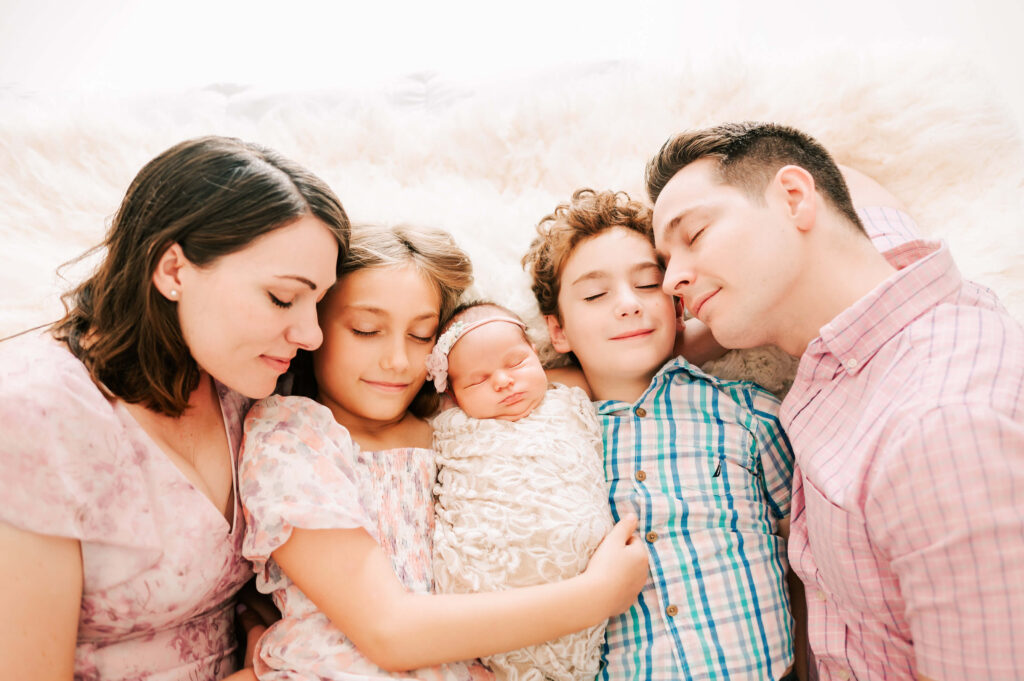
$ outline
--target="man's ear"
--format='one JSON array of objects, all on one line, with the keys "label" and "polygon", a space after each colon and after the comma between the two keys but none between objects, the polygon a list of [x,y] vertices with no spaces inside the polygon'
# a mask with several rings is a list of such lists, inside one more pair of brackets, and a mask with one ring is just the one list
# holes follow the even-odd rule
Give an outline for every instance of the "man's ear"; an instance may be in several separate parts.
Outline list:
[{"label": "man's ear", "polygon": [[814,226],[817,215],[817,195],[814,178],[806,169],[796,165],[786,165],[779,169],[768,190],[784,207],[788,215],[798,229],[805,232]]},{"label": "man's ear", "polygon": [[182,271],[189,263],[180,245],[175,242],[168,246],[159,260],[152,276],[153,285],[165,297],[173,301],[179,301],[182,291]]},{"label": "man's ear", "polygon": [[572,350],[566,337],[561,324],[556,315],[545,315],[544,318],[547,325],[550,339],[555,350],[561,353],[567,353]]}]

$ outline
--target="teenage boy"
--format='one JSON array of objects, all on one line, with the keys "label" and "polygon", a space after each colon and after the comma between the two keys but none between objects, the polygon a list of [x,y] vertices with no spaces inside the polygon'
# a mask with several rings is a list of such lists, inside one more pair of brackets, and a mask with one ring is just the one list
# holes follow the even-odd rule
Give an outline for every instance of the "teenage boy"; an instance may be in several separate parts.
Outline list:
[{"label": "teenage boy", "polygon": [[772,395],[752,383],[716,379],[674,354],[677,327],[674,299],[662,291],[663,271],[654,251],[650,209],[622,193],[581,190],[538,225],[538,235],[524,259],[555,350],[574,355],[592,391],[603,430],[605,467],[613,516],[636,512],[649,553],[650,578],[633,608],[609,622],[599,678],[678,681],[682,679],[779,679],[785,677],[793,662],[792,625],[787,587],[784,531],[790,502],[793,456],[777,417],[779,403]]}]

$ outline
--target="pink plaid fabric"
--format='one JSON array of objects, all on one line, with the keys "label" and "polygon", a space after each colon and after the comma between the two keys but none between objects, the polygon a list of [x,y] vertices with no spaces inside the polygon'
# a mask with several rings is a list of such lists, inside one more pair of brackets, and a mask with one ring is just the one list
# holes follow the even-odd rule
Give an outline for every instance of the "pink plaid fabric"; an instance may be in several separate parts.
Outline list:
[{"label": "pink plaid fabric", "polygon": [[[780,414],[796,455],[789,554],[793,568],[806,584],[810,643],[820,679],[915,679],[917,674],[944,681],[1019,678],[1024,671],[1024,332],[988,290],[963,280],[944,243],[912,240],[885,253],[899,272],[824,327],[802,357],[797,376]],[[878,210],[864,219],[867,226],[898,217],[897,228],[875,239],[877,246],[903,241],[899,233],[914,224],[901,212]]]}]

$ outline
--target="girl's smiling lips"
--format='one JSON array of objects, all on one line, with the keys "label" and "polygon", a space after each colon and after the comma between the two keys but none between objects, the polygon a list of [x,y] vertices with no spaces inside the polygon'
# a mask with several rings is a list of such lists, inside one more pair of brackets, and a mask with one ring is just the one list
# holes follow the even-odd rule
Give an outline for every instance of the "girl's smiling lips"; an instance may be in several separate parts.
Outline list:
[{"label": "girl's smiling lips", "polygon": [[401,392],[407,389],[410,383],[401,383],[381,381],[376,381],[365,379],[363,379],[363,382],[372,387],[387,392]]},{"label": "girl's smiling lips", "polygon": [[611,340],[625,340],[648,335],[652,333],[655,330],[648,328],[637,329],[620,334],[611,338]]}]

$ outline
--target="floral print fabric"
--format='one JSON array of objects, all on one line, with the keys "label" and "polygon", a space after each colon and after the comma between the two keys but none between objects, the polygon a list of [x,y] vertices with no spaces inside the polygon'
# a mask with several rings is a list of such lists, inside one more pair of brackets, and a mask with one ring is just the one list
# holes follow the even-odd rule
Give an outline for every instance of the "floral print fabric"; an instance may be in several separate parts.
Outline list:
[{"label": "floral print fabric", "polygon": [[259,591],[271,594],[283,617],[259,641],[255,670],[261,681],[328,680],[346,681],[391,678],[437,681],[467,681],[493,678],[482,666],[457,663],[402,673],[389,673],[365,658],[350,640],[282,572],[270,554],[288,540],[293,529],[363,528],[381,545],[401,582],[413,593],[432,592],[431,550],[434,523],[432,489],[436,472],[433,450],[408,448],[371,452],[361,451],[327,408],[308,398],[274,396],[258,402],[247,415],[240,472],[240,491],[248,525],[243,552],[254,563]]},{"label": "floral print fabric", "polygon": [[[233,522],[229,523],[204,494],[195,488],[119,402],[107,398],[91,380],[84,366],[61,344],[46,336],[26,336],[0,344],[0,473],[5,503],[0,506],[0,521],[31,532],[77,539],[81,545],[84,583],[75,659],[75,681],[123,680],[172,681],[221,679],[235,670],[234,595],[249,576],[250,567],[241,557],[243,522],[236,495]],[[240,441],[242,418],[249,400],[218,385],[221,405],[233,459]]]}]

